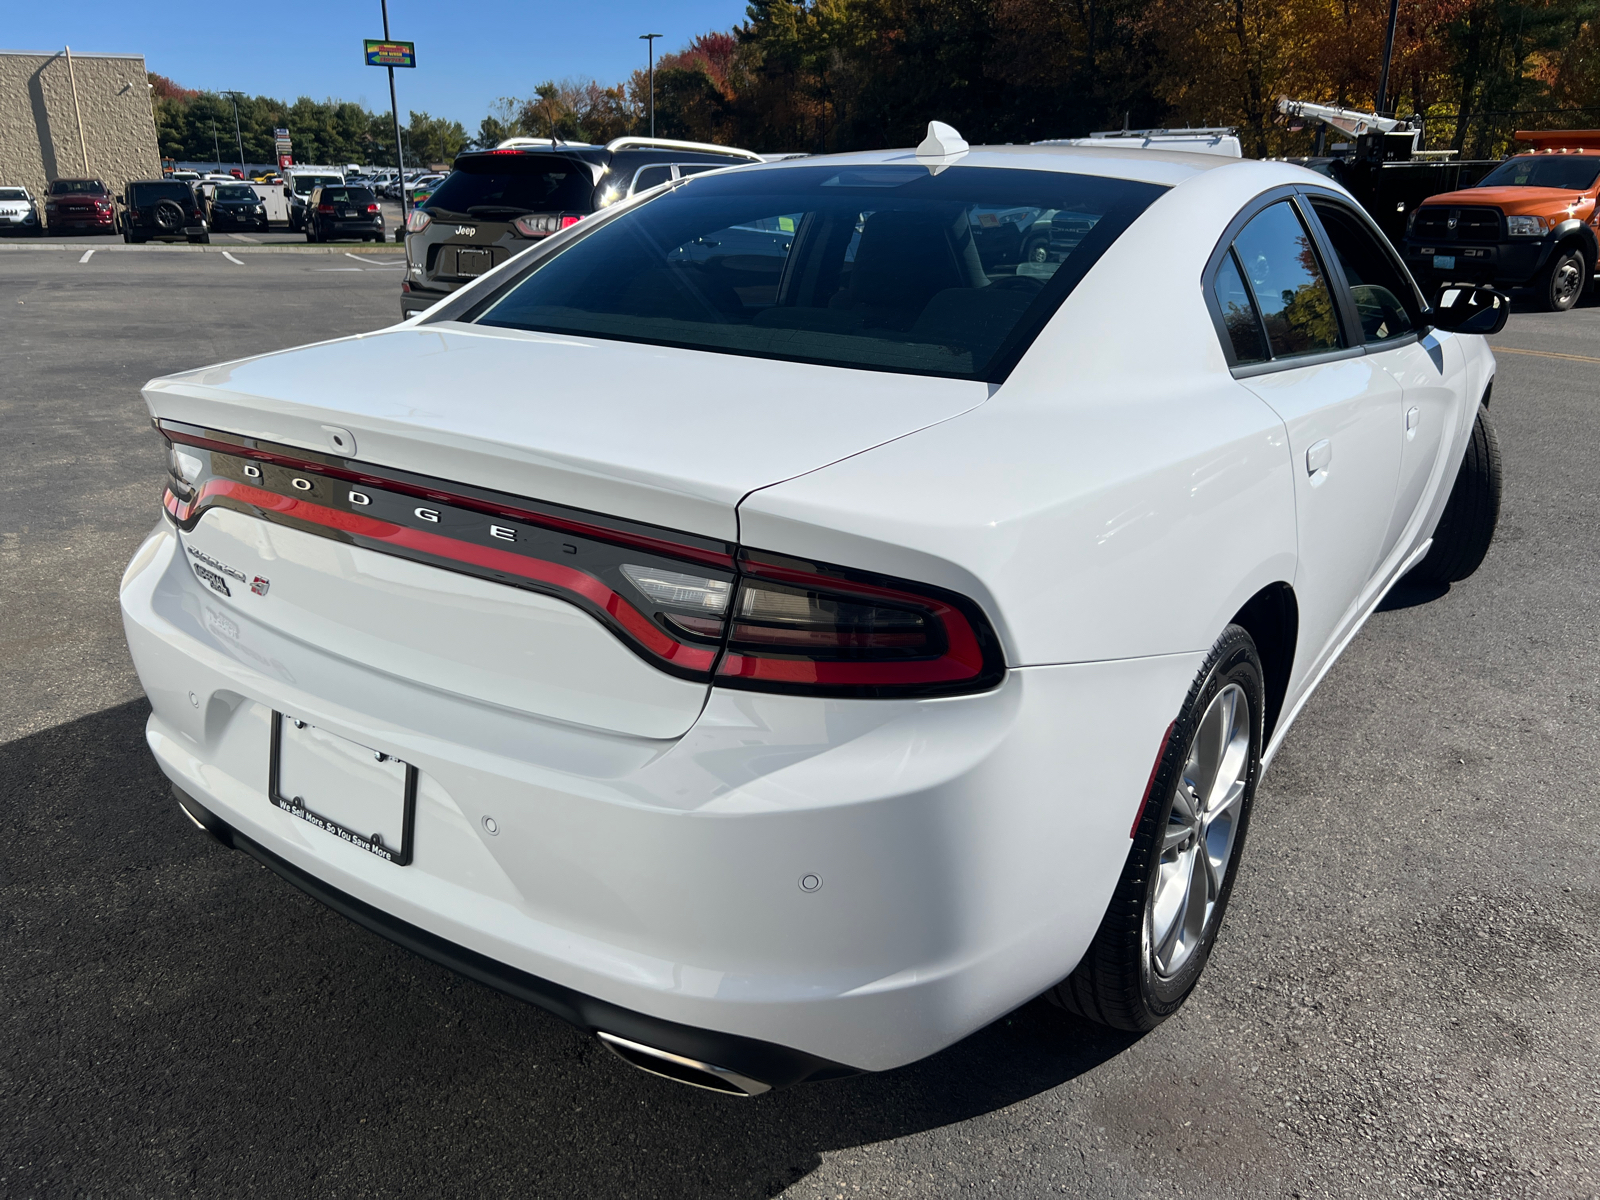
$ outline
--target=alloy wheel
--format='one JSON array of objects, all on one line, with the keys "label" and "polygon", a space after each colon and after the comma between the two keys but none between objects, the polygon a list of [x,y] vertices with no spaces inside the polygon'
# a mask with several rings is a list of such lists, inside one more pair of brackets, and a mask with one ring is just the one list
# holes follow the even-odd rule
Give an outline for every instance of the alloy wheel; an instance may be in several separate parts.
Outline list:
[{"label": "alloy wheel", "polygon": [[1209,934],[1236,841],[1251,770],[1251,716],[1248,695],[1239,684],[1229,684],[1215,695],[1196,728],[1175,793],[1161,845],[1159,865],[1146,913],[1145,940],[1151,966],[1160,977],[1178,974]]}]

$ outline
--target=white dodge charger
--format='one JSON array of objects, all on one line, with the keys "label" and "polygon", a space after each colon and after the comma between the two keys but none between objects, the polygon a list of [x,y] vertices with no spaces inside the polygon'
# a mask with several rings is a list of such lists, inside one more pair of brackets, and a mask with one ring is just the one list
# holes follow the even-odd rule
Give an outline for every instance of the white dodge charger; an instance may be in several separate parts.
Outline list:
[{"label": "white dodge charger", "polygon": [[1463,579],[1483,560],[1499,512],[1499,454],[1485,414],[1495,363],[1481,336],[1505,323],[1505,298],[1481,289],[1432,306],[1348,193],[1296,167],[1192,153],[1074,146],[966,148],[945,136],[911,150],[794,160],[681,179],[549,237],[421,316],[391,329],[156,379],[143,392],[170,459],[163,518],[130,563],[120,589],[127,639],[152,707],[147,741],[191,820],[351,918],[451,968],[557,1012],[644,1069],[734,1094],[913,1062],[1041,994],[1110,1027],[1145,1031],[1176,1010],[1195,985],[1229,901],[1260,777],[1316,684],[1398,578]]}]

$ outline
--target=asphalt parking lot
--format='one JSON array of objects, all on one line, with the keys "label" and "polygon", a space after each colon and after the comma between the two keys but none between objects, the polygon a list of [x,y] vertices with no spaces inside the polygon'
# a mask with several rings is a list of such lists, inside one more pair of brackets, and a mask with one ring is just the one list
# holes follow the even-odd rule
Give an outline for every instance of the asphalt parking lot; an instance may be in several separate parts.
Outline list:
[{"label": "asphalt parking lot", "polygon": [[855,1196],[1600,1197],[1600,823],[1594,815],[1600,767],[1600,471],[1600,305],[1561,315],[1518,312],[1502,335],[1493,405],[1507,479],[1499,537],[1480,573],[1444,592],[1400,588],[1366,626],[1303,715],[1263,785],[1229,920],[1201,987],[1178,1016],[1142,1039],[1111,1036],[1037,1001],[933,1058],[897,1071],[736,1101],[635,1073],[560,1021],[413,957],[325,910],[252,861],[208,841],[181,816],[142,741],[147,708],[124,647],[115,591],[124,563],[157,517],[162,461],[137,386],[153,375],[385,325],[397,316],[397,255],[102,253],[80,262],[76,249],[0,251],[0,796],[0,1196],[258,1194],[796,1198]]},{"label": "asphalt parking lot", "polygon": [[[231,246],[306,244],[303,232],[291,232],[285,222],[276,222],[266,231],[235,232],[231,231],[212,231],[212,245]],[[124,244],[121,234],[104,234],[67,231],[53,233],[47,229],[38,236],[8,233],[0,244],[19,242],[46,243],[50,245],[85,248]],[[387,237],[391,239],[402,224],[399,201],[380,199]],[[154,243],[158,245],[187,243]]]}]

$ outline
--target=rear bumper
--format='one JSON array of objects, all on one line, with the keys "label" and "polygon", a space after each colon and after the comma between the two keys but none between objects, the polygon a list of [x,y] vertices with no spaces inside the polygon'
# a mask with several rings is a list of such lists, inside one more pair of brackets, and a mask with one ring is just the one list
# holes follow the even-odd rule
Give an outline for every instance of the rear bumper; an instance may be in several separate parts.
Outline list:
[{"label": "rear bumper", "polygon": [[402,319],[406,319],[425,310],[449,295],[455,289],[445,286],[424,285],[407,279],[402,285],[401,300]]},{"label": "rear bumper", "polygon": [[443,939],[336,888],[242,834],[174,784],[174,795],[187,815],[220,843],[248,854],[293,885],[345,917],[434,963],[550,1012],[593,1034],[602,1031],[734,1072],[772,1088],[857,1074],[857,1070],[781,1046],[665,1021],[622,1008],[530,974]]},{"label": "rear bumper", "polygon": [[[885,1070],[934,1053],[1030,999],[1071,971],[1095,933],[1128,850],[1128,833],[1158,744],[1204,656],[1200,654],[1014,670],[994,692],[939,700],[843,701],[713,690],[698,721],[682,738],[641,739],[519,715],[330,656],[254,622],[245,606],[218,599],[186,569],[164,521],[130,562],[120,597],[131,654],[153,709],[146,737],[163,772],[250,852],[372,929],[588,1027],[778,1082],[838,1069]],[[413,864],[397,868],[274,807],[266,797],[271,712],[284,711],[418,768]]]}]

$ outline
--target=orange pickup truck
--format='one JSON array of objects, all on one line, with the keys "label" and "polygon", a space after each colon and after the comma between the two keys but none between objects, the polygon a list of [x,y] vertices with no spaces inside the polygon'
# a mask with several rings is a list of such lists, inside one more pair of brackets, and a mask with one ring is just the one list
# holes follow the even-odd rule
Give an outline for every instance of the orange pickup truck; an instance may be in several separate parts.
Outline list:
[{"label": "orange pickup truck", "polygon": [[1470,188],[1430,197],[1412,213],[1405,242],[1407,260],[1414,276],[1423,284],[1488,283],[1501,288],[1528,287],[1547,311],[1566,311],[1592,286],[1600,257],[1600,213],[1596,207],[1600,186],[1600,130],[1575,131],[1518,131],[1515,138],[1535,144],[1534,151],[1509,158]]}]

